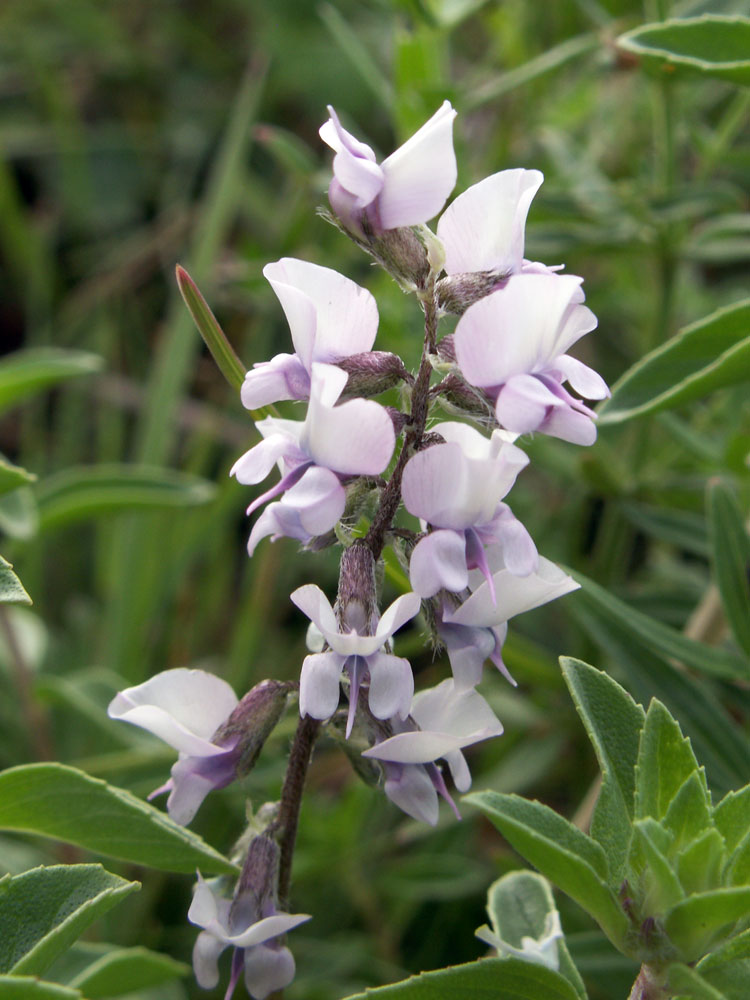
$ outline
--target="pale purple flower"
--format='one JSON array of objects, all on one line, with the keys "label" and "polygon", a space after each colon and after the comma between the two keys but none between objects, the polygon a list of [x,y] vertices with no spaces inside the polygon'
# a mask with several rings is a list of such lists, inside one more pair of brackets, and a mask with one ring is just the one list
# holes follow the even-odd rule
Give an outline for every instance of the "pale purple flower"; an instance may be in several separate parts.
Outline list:
[{"label": "pale purple flower", "polygon": [[363,217],[371,231],[378,233],[391,229],[425,223],[439,213],[456,182],[457,169],[452,140],[452,126],[456,113],[446,100],[435,114],[410,138],[379,165],[371,148],[358,140],[343,128],[333,108],[328,106],[330,118],[320,129],[321,138],[336,152],[333,163],[334,175],[329,188],[329,200],[334,211],[341,221],[354,232],[363,233]]},{"label": "pale purple flower", "polygon": [[592,444],[596,437],[593,411],[562,387],[565,380],[585,399],[601,399],[609,394],[606,384],[594,370],[565,353],[578,339],[595,328],[597,321],[593,313],[581,303],[580,278],[571,275],[519,274],[510,278],[504,288],[494,292],[469,307],[458,322],[454,337],[457,364],[467,382],[484,390],[494,400],[496,417],[501,426],[517,434],[539,431],[579,444]]},{"label": "pale purple flower", "polygon": [[469,570],[480,567],[491,582],[484,546],[499,545],[503,551],[505,564],[512,572],[522,575],[532,572],[537,564],[537,552],[531,537],[502,500],[514,483],[518,474],[528,463],[528,456],[508,440],[508,434],[496,429],[489,440],[469,425],[450,422],[437,425],[431,429],[446,441],[415,454],[406,464],[403,475],[402,496],[407,510],[435,529],[419,541],[411,555],[410,578],[415,591],[423,598],[433,596],[441,589],[456,592],[467,587]]},{"label": "pale purple flower", "polygon": [[[471,786],[471,776],[462,750],[478,742],[502,734],[504,728],[484,698],[472,688],[459,689],[452,679],[447,679],[435,687],[418,693],[414,697],[407,723],[394,735],[363,752],[363,756],[406,767],[434,765],[436,760],[444,758],[449,768],[456,788],[463,793]],[[435,810],[431,809],[426,782],[416,780],[416,774],[408,771],[409,781],[396,789],[398,798],[386,789],[392,800],[411,815],[420,812],[423,819],[436,813],[436,792],[433,787]],[[403,804],[411,805],[411,810]]]},{"label": "pale purple flower", "polygon": [[310,919],[308,914],[288,914],[276,911],[272,901],[267,898],[259,899],[250,893],[230,901],[215,894],[211,887],[200,876],[188,914],[190,922],[202,928],[192,952],[194,971],[199,985],[206,989],[214,988],[219,981],[218,958],[227,947],[234,948],[230,981],[225,1000],[230,1000],[243,969],[248,993],[256,1000],[263,1000],[272,993],[289,985],[295,976],[295,963],[290,950],[281,944],[279,938],[293,928]]},{"label": "pale purple flower", "polygon": [[264,267],[263,272],[279,299],[288,321],[295,353],[278,355],[268,362],[257,363],[246,375],[241,391],[242,403],[250,410],[285,399],[307,399],[310,394],[311,367],[314,362],[334,363],[341,358],[369,351],[375,340],[378,323],[378,310],[373,296],[366,290],[334,270],[294,258],[283,258]]},{"label": "pale purple flower", "polygon": [[167,807],[170,817],[184,826],[191,821],[205,797],[211,790],[225,787],[235,778],[239,752],[237,734],[217,743],[212,740],[238,705],[238,700],[230,685],[214,675],[200,670],[177,668],[160,673],[141,684],[118,693],[108,707],[108,716],[128,722],[151,732],[180,753],[166,784],[152,793],[149,799],[165,791],[170,791]]},{"label": "pale purple flower", "polygon": [[531,201],[544,180],[540,171],[520,169],[502,170],[473,185],[455,199],[442,215],[437,225],[437,234],[445,250],[445,272],[450,275],[468,272],[487,271],[496,272],[498,278],[522,271],[528,262],[524,262],[525,224]]},{"label": "pale purple flower", "polygon": [[352,476],[381,474],[388,464],[395,445],[395,434],[389,413],[375,401],[358,399],[335,405],[347,381],[346,373],[332,365],[313,362],[311,369],[311,388],[307,413],[304,422],[269,417],[255,424],[265,439],[240,457],[229,472],[244,484],[255,484],[264,480],[278,462],[282,474],[279,482],[255,500],[248,508],[248,514],[266,502],[286,492],[284,509],[268,514],[261,528],[256,525],[249,544],[250,555],[261,536],[289,534],[303,540],[330,530],[344,513],[346,493],[342,480]]},{"label": "pale purple flower", "polygon": [[360,686],[369,678],[368,704],[373,715],[379,719],[408,715],[414,688],[412,671],[408,660],[383,651],[383,646],[388,643],[395,632],[418,613],[420,606],[419,596],[413,593],[400,596],[383,614],[375,626],[374,634],[362,634],[349,622],[340,628],[336,615],[325,595],[316,585],[308,584],[291,593],[291,600],[314,624],[330,647],[328,651],[308,655],[303,663],[300,679],[300,714],[326,720],[335,712],[339,701],[339,685],[342,672],[347,672],[349,679],[349,711],[346,736],[350,735],[354,719]]}]

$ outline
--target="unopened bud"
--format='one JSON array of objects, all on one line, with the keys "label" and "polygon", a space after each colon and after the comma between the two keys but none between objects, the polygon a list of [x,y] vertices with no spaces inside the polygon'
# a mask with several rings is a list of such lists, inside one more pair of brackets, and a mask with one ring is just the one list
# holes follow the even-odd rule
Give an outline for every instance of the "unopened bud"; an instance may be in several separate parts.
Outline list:
[{"label": "unopened bud", "polygon": [[278,877],[279,849],[275,841],[264,834],[253,838],[250,843],[236,888],[230,911],[230,926],[243,926],[256,921],[262,915],[264,916],[275,910]]},{"label": "unopened bud", "polygon": [[436,289],[438,305],[442,312],[455,314],[460,316],[472,305],[500,287],[510,276],[507,272],[491,271],[480,271],[455,274],[440,279],[436,285]]},{"label": "unopened bud", "polygon": [[238,777],[243,777],[253,768],[265,742],[281,718],[291,686],[288,682],[272,680],[264,680],[252,688],[240,701],[225,723],[213,737],[213,741],[221,744],[236,740],[236,773]]},{"label": "unopened bud", "polygon": [[391,352],[379,351],[370,351],[356,354],[336,360],[336,365],[348,373],[348,380],[340,397],[341,401],[350,398],[374,396],[392,387],[402,380],[408,380],[410,376],[401,359]]},{"label": "unopened bud", "polygon": [[349,548],[345,549],[341,559],[338,595],[336,609],[342,631],[354,630],[363,635],[372,634],[377,614],[375,568],[375,562],[369,547],[361,540],[357,540]]}]

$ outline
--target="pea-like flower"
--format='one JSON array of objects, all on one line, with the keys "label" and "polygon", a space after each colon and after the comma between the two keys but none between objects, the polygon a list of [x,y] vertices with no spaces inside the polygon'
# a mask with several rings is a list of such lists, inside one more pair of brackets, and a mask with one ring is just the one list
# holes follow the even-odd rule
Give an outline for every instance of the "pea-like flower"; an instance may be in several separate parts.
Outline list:
[{"label": "pea-like flower", "polygon": [[263,504],[285,492],[286,509],[257,523],[250,537],[248,550],[251,555],[260,538],[270,535],[290,534],[298,538],[319,535],[333,528],[345,510],[346,492],[342,481],[349,477],[380,474],[388,464],[395,445],[395,434],[389,413],[375,401],[358,399],[335,405],[347,382],[347,374],[336,366],[315,362],[311,366],[310,398],[305,421],[296,421],[269,417],[255,424],[265,439],[240,457],[229,472],[242,484],[256,484],[265,479],[277,462],[282,473],[280,481],[248,506],[248,515]]},{"label": "pea-like flower", "polygon": [[142,684],[125,690],[116,695],[108,707],[108,716],[128,722],[151,732],[179,752],[179,757],[166,784],[154,791],[149,798],[169,790],[167,809],[172,819],[183,825],[190,822],[209,791],[224,787],[234,780],[239,756],[239,737],[237,733],[216,736],[240,703],[230,685],[214,675],[200,670],[177,668],[157,674]]},{"label": "pea-like flower", "polygon": [[332,269],[293,258],[283,258],[264,267],[263,273],[272,286],[288,320],[295,354],[278,354],[270,362],[259,362],[247,373],[241,391],[243,406],[253,409],[285,399],[307,399],[310,394],[311,371],[313,362],[333,363],[345,357],[370,351],[375,340],[378,323],[377,305],[371,293]]},{"label": "pea-like flower", "polygon": [[468,308],[459,321],[454,336],[456,360],[466,381],[484,390],[493,399],[497,420],[501,426],[517,434],[539,431],[578,444],[592,444],[596,438],[593,411],[562,386],[566,381],[585,399],[601,399],[609,394],[606,384],[594,370],[565,353],[576,341],[597,326],[596,316],[581,303],[580,278],[570,275],[542,274],[518,274],[510,278],[504,288],[484,297]]},{"label": "pea-like flower", "polygon": [[435,529],[419,541],[411,555],[410,578],[415,591],[423,598],[432,596],[442,589],[459,593],[467,586],[469,570],[481,568],[492,587],[492,578],[486,561],[485,546],[500,546],[508,570],[521,575],[531,573],[537,565],[537,552],[530,535],[501,500],[511,488],[518,474],[528,463],[528,456],[508,440],[507,433],[496,430],[490,439],[465,424],[449,422],[434,426],[433,431],[443,437],[446,443],[435,445],[414,455],[405,466],[401,493],[407,510]]},{"label": "pea-like flower", "polygon": [[[457,790],[464,792],[471,786],[471,775],[462,750],[478,742],[502,734],[504,728],[484,698],[474,688],[458,689],[451,678],[434,687],[415,694],[407,722],[400,727],[396,719],[394,728],[402,730],[363,752],[363,756],[408,768],[418,764],[430,768],[439,759],[445,759]],[[430,823],[437,820],[437,790],[433,787],[433,797],[429,796],[425,781],[416,781],[416,774],[407,771],[409,782],[397,785],[398,798],[389,792],[387,778],[386,794],[411,816],[418,813]]]},{"label": "pea-like flower", "polygon": [[328,651],[308,655],[303,663],[300,679],[300,713],[318,719],[327,719],[335,712],[339,701],[339,684],[342,672],[346,672],[349,679],[349,711],[346,733],[348,739],[352,729],[360,686],[369,679],[368,703],[372,714],[379,719],[408,716],[414,689],[413,674],[408,660],[382,650],[393,634],[418,613],[421,599],[414,593],[403,595],[393,602],[376,623],[374,634],[361,634],[357,627],[345,622],[341,629],[334,611],[323,592],[316,585],[308,584],[291,593],[291,600],[314,624],[330,647]]},{"label": "pea-like flower", "polygon": [[281,943],[280,937],[311,918],[306,914],[288,914],[276,910],[274,887],[278,851],[275,844],[266,837],[261,836],[252,841],[238,887],[232,900],[221,897],[200,875],[188,914],[190,922],[203,928],[196,941],[193,952],[194,971],[199,985],[207,989],[215,987],[219,981],[218,958],[227,947],[233,947],[230,981],[224,1000],[230,1000],[243,970],[248,993],[256,1000],[264,1000],[268,995],[284,988],[292,982],[295,972],[294,959],[289,949]]},{"label": "pea-like flower", "polygon": [[355,233],[364,234],[363,224],[373,233],[425,223],[439,213],[456,182],[457,168],[452,139],[452,127],[456,112],[446,100],[430,119],[398,149],[379,164],[372,149],[343,128],[333,108],[328,106],[330,118],[320,129],[321,138],[336,152],[333,163],[334,174],[329,187],[329,200],[333,210],[344,225]]}]

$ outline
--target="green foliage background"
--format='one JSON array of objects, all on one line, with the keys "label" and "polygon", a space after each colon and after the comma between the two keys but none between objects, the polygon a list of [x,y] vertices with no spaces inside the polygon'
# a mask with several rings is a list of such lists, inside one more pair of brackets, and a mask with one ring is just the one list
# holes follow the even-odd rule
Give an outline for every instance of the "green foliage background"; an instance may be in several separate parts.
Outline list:
[{"label": "green foliage background", "polygon": [[[296,678],[304,652],[304,627],[286,595],[312,580],[333,593],[336,553],[298,556],[293,542],[263,543],[252,561],[245,556],[247,490],[227,478],[230,465],[256,439],[249,418],[202,347],[173,282],[175,262],[189,268],[246,365],[287,349],[288,329],[261,267],[286,254],[336,268],[373,290],[381,312],[379,346],[416,360],[422,333],[412,302],[315,213],[324,202],[330,161],[316,133],[330,102],[359,135],[387,154],[449,97],[457,109],[458,191],[499,168],[542,168],[546,180],[530,211],[526,255],[580,274],[600,326],[579,353],[611,382],[679,329],[748,295],[748,92],[722,80],[650,70],[613,40],[646,20],[703,13],[750,13],[750,3],[713,2],[398,0],[155,2],[7,0],[0,10],[0,311],[3,351],[52,346],[97,354],[100,367],[11,406],[0,426],[0,451],[39,479],[0,498],[3,548],[35,604],[6,610],[0,635],[0,767],[55,758],[144,796],[163,781],[172,756],[154,740],[106,719],[105,706],[116,689],[172,666],[197,665],[217,671],[241,693],[263,677]],[[741,656],[721,608],[714,569],[727,503],[745,519],[750,501],[750,399],[741,381],[671,411],[605,425],[591,450],[540,437],[527,445],[533,462],[514,490],[512,506],[546,556],[567,564],[651,619],[729,656]],[[288,1000],[329,1000],[418,971],[479,957],[485,888],[519,859],[472,806],[458,825],[446,814],[436,831],[421,829],[356,780],[338,749],[322,744],[314,760],[295,865],[294,909],[316,917],[293,935],[299,973]],[[586,818],[597,765],[560,675],[556,657],[563,652],[607,668],[644,704],[657,694],[681,721],[717,795],[748,780],[748,678],[738,686],[700,649],[691,657],[639,620],[634,644],[620,605],[613,609],[592,588],[513,622],[505,660],[520,684],[515,691],[488,671],[484,689],[507,733],[473,753],[474,786],[538,797],[568,817]],[[144,887],[94,926],[93,939],[148,947],[188,961],[195,931],[186,924],[190,879],[113,866]],[[293,719],[280,726],[245,786],[216,794],[201,810],[195,828],[222,851],[242,831],[244,792],[258,805],[277,795]],[[625,996],[635,973],[570,902],[558,899],[571,950],[594,999]],[[13,874],[39,864],[97,860],[86,852],[8,835],[0,838],[0,866]],[[396,643],[426,681],[445,675],[413,628]],[[189,979],[132,995],[177,1000],[204,994]],[[723,481],[706,515],[706,484]]]}]

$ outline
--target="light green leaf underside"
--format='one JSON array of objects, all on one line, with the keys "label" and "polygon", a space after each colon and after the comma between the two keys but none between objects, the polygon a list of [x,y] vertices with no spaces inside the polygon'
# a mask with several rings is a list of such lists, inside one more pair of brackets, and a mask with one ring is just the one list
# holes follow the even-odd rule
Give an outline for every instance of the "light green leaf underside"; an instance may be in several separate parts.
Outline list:
[{"label": "light green leaf underside", "polygon": [[22,584],[17,575],[13,572],[12,565],[0,555],[0,603],[26,604],[29,605],[32,601]]},{"label": "light green leaf underside", "polygon": [[611,397],[598,409],[600,426],[617,423],[645,414],[678,406],[698,399],[717,389],[742,382],[750,377],[750,299],[722,309],[687,327],[636,363],[613,387]]},{"label": "light green leaf underside", "polygon": [[617,38],[617,46],[635,54],[649,64],[666,72],[686,70],[740,84],[750,85],[750,19],[739,16],[723,16],[707,14],[699,17],[668,20],[658,23],[644,25]]},{"label": "light green leaf underside", "polygon": [[199,868],[206,873],[236,873],[236,868],[195,834],[171,821],[168,816],[127,792],[66,765],[51,763],[18,766],[0,773],[0,828],[35,833],[75,844],[100,854],[172,872],[193,873]]},{"label": "light green leaf underside", "polygon": [[515,959],[485,959],[479,961],[423,974],[392,985],[373,989],[351,996],[347,1000],[454,1000],[538,1000],[543,997],[547,1000],[578,1000],[575,990],[562,975],[542,966]]},{"label": "light green leaf underside", "polygon": [[79,990],[53,983],[42,981],[34,977],[0,975],[0,1000],[80,1000],[83,996]]},{"label": "light green leaf underside", "polygon": [[158,986],[172,979],[188,976],[191,972],[190,966],[166,956],[142,947],[135,947],[111,951],[99,958],[73,979],[70,984],[84,992],[87,1000],[97,1000]]}]

